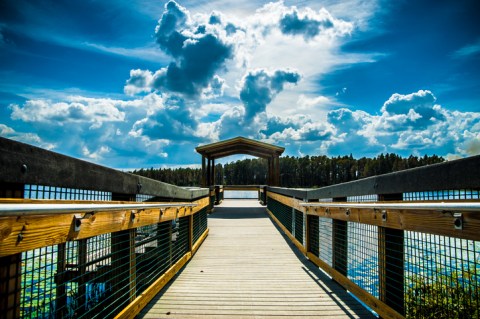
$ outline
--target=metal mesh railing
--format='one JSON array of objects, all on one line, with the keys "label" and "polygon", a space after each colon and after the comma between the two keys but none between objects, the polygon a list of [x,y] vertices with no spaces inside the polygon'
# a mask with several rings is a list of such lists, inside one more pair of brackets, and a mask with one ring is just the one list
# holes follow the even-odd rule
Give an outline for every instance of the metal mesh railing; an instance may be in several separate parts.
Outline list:
[{"label": "metal mesh railing", "polygon": [[[125,231],[100,235],[76,241],[69,241],[63,244],[39,248],[22,254],[21,301],[21,318],[107,318],[112,317],[127,305],[133,296],[139,295],[189,251],[189,216]],[[206,207],[197,216],[197,225],[193,225],[196,233],[202,233],[206,228]]]},{"label": "metal mesh railing", "polygon": [[172,221],[172,246],[171,250],[172,258],[172,264],[175,263],[189,251],[189,217],[183,217]]},{"label": "metal mesh railing", "polygon": [[154,198],[156,197],[152,195],[142,194],[136,194],[135,199],[136,202],[145,202],[153,199]]},{"label": "metal mesh railing", "polygon": [[476,200],[480,199],[480,190],[465,189],[461,190],[446,190],[436,191],[414,192],[403,193],[403,200],[408,201],[414,201],[437,200]]},{"label": "metal mesh railing", "polygon": [[319,255],[320,246],[319,235],[319,216],[307,215],[307,222],[309,226],[309,234],[308,232],[309,240],[309,248],[312,253],[316,256],[318,257]]},{"label": "metal mesh railing", "polygon": [[[476,241],[409,231],[405,232],[397,230],[383,230],[376,226],[352,222],[347,223],[347,237],[343,227],[331,226],[338,221],[309,215],[310,252],[342,273],[346,270],[347,276],[350,280],[375,297],[380,299],[382,291],[388,291],[383,298],[390,306],[400,312],[404,312],[408,318],[480,318],[478,310],[480,297],[480,241]],[[382,287],[381,281],[389,287]],[[332,247],[332,241],[337,243]],[[379,276],[384,276],[383,281]]]},{"label": "metal mesh railing", "polygon": [[467,240],[450,237],[407,231],[405,238],[405,296],[406,316],[412,318],[468,318],[480,318],[480,241]]},{"label": "metal mesh railing", "polygon": [[56,294],[55,278],[57,263],[57,251],[56,246],[49,246],[24,253],[22,257],[21,285],[23,286],[21,297],[21,305],[20,313],[22,318],[41,318],[50,317],[55,315],[56,307],[55,299],[57,299]]},{"label": "metal mesh railing", "polygon": [[63,244],[39,248],[22,254],[22,281],[20,293],[21,299],[21,318],[98,318],[105,315],[105,305],[111,297],[113,289],[117,288],[114,283],[117,278],[122,278],[126,274],[118,273],[119,269],[112,267],[114,256],[112,252],[112,236],[116,237],[116,233],[101,235],[77,241],[71,241]]},{"label": "metal mesh railing", "polygon": [[333,252],[332,239],[333,219],[319,217],[319,235],[318,233],[320,246],[318,257],[325,262],[331,267],[333,266]]},{"label": "metal mesh railing", "polygon": [[136,263],[137,275],[136,273],[137,294],[141,293],[147,288],[161,275],[170,267],[172,263],[170,254],[171,238],[172,234],[171,229],[171,221],[167,221],[156,225],[145,226],[138,228],[135,240]]},{"label": "metal mesh railing", "polygon": [[373,202],[378,201],[378,195],[376,194],[370,194],[370,195],[352,196],[348,196],[347,198],[347,202]]},{"label": "metal mesh railing", "polygon": [[203,209],[198,212],[198,213],[194,215],[193,220],[193,244],[195,244],[203,233],[204,233],[208,226],[207,213],[207,208],[203,208]]},{"label": "metal mesh railing", "polygon": [[[184,262],[192,255],[187,255],[194,244],[198,242],[207,229],[207,205],[195,213],[183,206],[194,205],[185,203],[176,208],[169,208],[168,213],[162,205],[158,212],[166,221],[104,234],[99,228],[100,235],[75,240],[67,239],[57,244],[42,247],[40,243],[30,243],[30,247],[39,247],[3,257],[2,262],[9,263],[1,266],[8,271],[1,274],[2,284],[7,277],[9,294],[17,301],[7,306],[23,318],[112,318],[128,306],[140,294],[150,287],[178,261]],[[125,210],[110,213],[112,219],[130,221],[130,226],[143,220],[140,211],[134,210],[125,216]],[[101,214],[89,213],[90,219],[76,229],[75,214],[70,232],[93,231],[93,223],[102,219]],[[189,212],[194,214],[172,219],[172,211],[178,213],[182,208],[182,214]],[[41,219],[41,214],[36,217],[29,210],[28,217]],[[19,209],[33,209],[18,205],[10,207],[24,207]],[[152,214],[145,211],[145,219]],[[23,243],[21,233],[18,240]],[[71,204],[74,211],[77,204]],[[36,207],[45,204],[32,204]],[[68,203],[62,205],[68,209]],[[28,219],[29,223],[37,219]]]},{"label": "metal mesh railing", "polygon": [[275,200],[276,199],[269,198],[267,202],[267,207],[280,222],[290,233],[293,233],[293,227],[292,227],[294,219],[292,219],[292,208],[280,202]]},{"label": "metal mesh railing", "polygon": [[294,211],[294,225],[292,226],[295,231],[294,232],[295,237],[299,242],[303,244],[304,242],[304,215],[301,211],[295,210]]},{"label": "metal mesh railing", "polygon": [[347,230],[348,228],[348,252],[347,275],[350,280],[377,298],[379,297],[379,293],[378,248],[378,231],[376,226],[351,222],[348,222]]},{"label": "metal mesh railing", "polygon": [[84,200],[107,201],[112,201],[112,193],[108,192],[95,190],[75,189],[71,188],[26,184],[24,187],[24,198],[29,199],[44,199],[67,200]]},{"label": "metal mesh railing", "polygon": [[[375,201],[377,195],[346,198],[347,202],[311,202],[297,204],[293,202],[291,207],[282,203],[292,201],[287,197],[280,202],[282,195],[269,196],[268,208],[287,229],[290,224],[294,230],[293,234],[298,241],[299,224],[302,220],[298,207],[306,207],[308,236],[307,255],[342,285],[350,287],[354,284],[355,294],[375,311],[387,316],[392,310],[401,316],[408,318],[480,318],[480,242],[472,226],[477,224],[479,208],[476,191],[450,191],[431,194],[392,194],[377,197],[392,199],[391,203]],[[403,203],[397,199],[407,195],[411,201],[422,201],[419,203]],[[419,229],[425,229],[433,233],[428,233]],[[456,234],[451,236],[434,234]],[[293,215],[295,222],[288,218]]]}]

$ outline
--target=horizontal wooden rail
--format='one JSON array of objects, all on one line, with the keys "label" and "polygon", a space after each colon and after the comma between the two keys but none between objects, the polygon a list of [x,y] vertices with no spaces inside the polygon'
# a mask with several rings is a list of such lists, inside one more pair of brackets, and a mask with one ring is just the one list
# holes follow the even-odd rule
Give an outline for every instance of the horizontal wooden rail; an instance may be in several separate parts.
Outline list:
[{"label": "horizontal wooden rail", "polygon": [[[411,317],[429,298],[423,294],[432,293],[432,286],[438,276],[442,276],[442,271],[453,270],[451,288],[443,284],[445,289],[460,289],[465,284],[460,277],[467,276],[470,289],[477,290],[480,284],[476,275],[480,266],[472,253],[480,247],[480,201],[476,198],[469,200],[435,201],[419,201],[405,202],[399,201],[347,202],[347,196],[332,198],[332,202],[305,201],[285,194],[289,190],[282,189],[281,193],[274,192],[276,188],[267,188],[267,210],[272,219],[298,248],[309,259],[383,318],[400,318]],[[361,285],[366,276],[374,276],[379,283],[373,287]],[[471,298],[463,302],[474,307],[477,299],[475,294],[470,297],[467,292],[464,298]],[[411,269],[419,269],[424,272],[419,279],[415,279]],[[369,264],[364,273],[358,273],[359,269],[368,258]],[[378,197],[381,198],[401,199],[402,195],[393,195]],[[427,253],[418,256],[415,251],[429,248]],[[419,302],[415,304],[412,298],[418,298]],[[296,236],[299,232],[305,235],[301,241],[302,236]],[[470,265],[468,269],[461,268],[465,265]],[[451,257],[454,264],[448,262]]]},{"label": "horizontal wooden rail", "polygon": [[198,204],[186,203],[136,203],[120,204],[72,203],[63,201],[58,203],[19,203],[15,204],[11,203],[7,204],[0,203],[0,217],[11,216],[41,215],[46,214],[86,213],[107,212],[114,211],[133,210],[137,213],[144,210],[160,209],[160,210],[168,208],[193,207]]},{"label": "horizontal wooden rail", "polygon": [[352,208],[382,210],[394,210],[398,211],[403,210],[442,211],[471,211],[480,212],[480,202],[410,202],[409,203],[401,202],[395,203],[389,202],[361,203],[363,202],[349,203],[318,203],[306,202],[300,203],[300,206],[316,208],[320,207],[327,208],[344,208],[348,209]]},{"label": "horizontal wooden rail", "polygon": [[[194,214],[205,207],[209,205],[209,198],[206,197],[189,203],[113,204],[83,204],[75,203],[69,204],[65,201],[55,204],[34,204],[31,199],[26,204],[1,204],[0,208],[8,205],[10,212],[4,216],[0,210],[0,257],[6,256],[48,246],[64,243],[70,240],[76,240],[113,232],[126,230],[154,224]],[[63,214],[60,209],[52,214],[48,212],[61,207],[65,210]],[[36,206],[41,212],[35,213],[31,211]],[[70,204],[72,211],[67,210]],[[22,215],[22,212],[30,212]]]},{"label": "horizontal wooden rail", "polygon": [[349,221],[395,229],[422,232],[431,234],[449,236],[464,239],[479,240],[480,236],[478,231],[480,228],[480,202],[448,202],[388,203],[384,202],[368,203],[300,203],[299,205],[306,208],[307,214],[344,221]]},{"label": "horizontal wooden rail", "polygon": [[[190,203],[110,203],[80,202],[33,200],[3,199],[0,205],[0,281],[8,294],[0,298],[8,311],[4,318],[16,318],[38,312],[60,317],[70,308],[96,315],[103,313],[108,317],[133,318],[168,282],[195,253],[208,235],[207,216],[210,199],[206,197]],[[103,297],[87,302],[87,298],[92,298],[90,289],[99,283],[105,286],[97,292]],[[45,295],[32,292],[36,279],[48,288]],[[75,300],[67,304],[67,287],[75,282]],[[48,271],[38,267],[43,263],[47,263]],[[3,285],[4,279],[8,282],[8,286]],[[29,298],[35,301],[27,304]],[[52,308],[52,301],[58,307]]]},{"label": "horizontal wooden rail", "polygon": [[147,302],[154,291],[158,291],[198,249],[208,233],[207,213],[213,208],[212,193],[208,188],[184,188],[98,165],[0,137],[0,291],[0,311],[2,318],[39,317],[51,317],[64,318],[80,315],[90,318],[112,318],[127,307],[129,316],[134,316],[138,305]]}]

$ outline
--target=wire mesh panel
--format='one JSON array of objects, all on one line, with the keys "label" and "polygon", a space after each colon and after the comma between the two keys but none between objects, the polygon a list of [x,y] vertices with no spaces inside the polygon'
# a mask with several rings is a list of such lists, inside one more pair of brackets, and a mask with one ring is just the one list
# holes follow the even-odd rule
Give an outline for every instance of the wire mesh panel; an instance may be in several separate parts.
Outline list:
[{"label": "wire mesh panel", "polygon": [[406,270],[405,283],[405,304],[407,317],[414,318],[480,318],[480,242],[449,237],[408,231],[405,237],[405,266]]},{"label": "wire mesh panel", "polygon": [[348,222],[348,257],[347,268],[348,278],[365,290],[377,298],[379,297],[378,256],[378,232],[376,226],[351,222]]},{"label": "wire mesh panel", "polygon": [[55,309],[56,291],[55,280],[57,257],[57,250],[56,246],[50,246],[26,252],[22,254],[22,270],[21,283],[22,287],[21,294],[21,305],[20,314],[22,318],[43,318],[55,316]]},{"label": "wire mesh panel", "polygon": [[292,208],[278,201],[271,198],[269,198],[267,202],[267,207],[272,213],[280,222],[290,233],[293,233],[292,220]]},{"label": "wire mesh panel", "polygon": [[347,264],[348,256],[348,223],[344,221],[338,220],[332,220],[332,241],[333,239],[332,247],[333,252],[332,255],[332,264],[333,268],[343,275],[347,276],[347,272],[348,262]]},{"label": "wire mesh panel", "polygon": [[75,189],[71,188],[26,184],[24,187],[24,198],[29,199],[44,199],[67,200],[85,200],[108,201],[112,201],[112,193],[110,192],[93,190]]},{"label": "wire mesh panel", "polygon": [[142,194],[136,194],[135,199],[136,202],[145,202],[150,200],[156,197],[152,195]]},{"label": "wire mesh panel", "polygon": [[189,251],[189,217],[182,217],[177,219],[176,222],[177,232],[176,239],[172,234],[172,264],[175,263]]},{"label": "wire mesh panel", "polygon": [[373,202],[378,201],[378,195],[376,194],[368,194],[370,195],[352,196],[348,196],[347,198],[347,202]]},{"label": "wire mesh panel", "polygon": [[99,304],[106,299],[111,289],[111,285],[108,281],[111,257],[110,242],[110,234],[106,234],[79,241],[74,241],[59,245],[45,247],[23,253],[21,301],[21,317],[26,318],[50,318],[54,317],[69,318],[93,318],[101,313],[98,308]]},{"label": "wire mesh panel", "polygon": [[299,242],[303,244],[304,240],[304,215],[301,211],[295,210],[294,209],[295,223],[295,233],[294,231],[295,237]]},{"label": "wire mesh panel", "polygon": [[315,256],[319,257],[319,250],[320,246],[319,241],[319,217],[314,215],[307,215],[309,231],[308,233],[309,239],[309,246],[308,248],[310,253],[314,254]]},{"label": "wire mesh panel", "polygon": [[435,200],[473,200],[480,199],[480,190],[462,189],[464,190],[448,190],[434,191],[414,192],[404,193],[403,197],[405,201],[412,201]]},{"label": "wire mesh panel", "polygon": [[106,234],[76,241],[68,242],[64,245],[59,245],[57,282],[57,317],[70,318],[99,318],[104,316],[105,303],[108,303],[112,298],[113,283],[110,278],[115,278],[116,274],[111,265],[112,261],[112,234]]},{"label": "wire mesh panel", "polygon": [[207,212],[207,208],[204,208],[198,212],[194,215],[193,216],[193,243],[196,243],[202,234],[204,233],[208,226]]},{"label": "wire mesh panel", "polygon": [[325,262],[332,267],[333,265],[333,250],[332,241],[333,223],[332,219],[319,217],[319,246],[320,244],[319,253],[319,258]]},{"label": "wire mesh panel", "polygon": [[171,241],[171,220],[158,224],[140,227],[138,228],[135,240],[136,272],[137,295],[141,293],[147,288],[167,270],[171,264],[171,255],[170,251]]}]

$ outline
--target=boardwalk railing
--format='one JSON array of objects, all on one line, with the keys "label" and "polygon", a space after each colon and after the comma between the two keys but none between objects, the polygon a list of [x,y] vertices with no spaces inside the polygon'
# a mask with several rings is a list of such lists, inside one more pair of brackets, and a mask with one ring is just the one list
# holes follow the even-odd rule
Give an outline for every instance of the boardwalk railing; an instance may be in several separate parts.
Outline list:
[{"label": "boardwalk railing", "polygon": [[480,318],[480,156],[375,177],[319,189],[301,190],[267,187],[267,211],[297,247],[313,262],[383,318]]},{"label": "boardwalk railing", "polygon": [[50,152],[27,145],[0,138],[0,199],[0,238],[0,313],[2,318],[133,318],[180,269],[194,254],[208,234],[207,213],[211,206],[209,189],[186,189],[103,167]]},{"label": "boardwalk railing", "polygon": [[[199,188],[182,188],[96,165],[23,144],[0,138],[0,258],[0,313],[3,318],[36,317],[75,318],[133,318],[193,255],[208,234],[207,214],[223,197],[223,187]],[[330,276],[384,318],[480,318],[480,156],[469,158],[318,189],[290,189],[275,187],[259,187],[259,200],[267,205],[267,210],[296,246]]]}]

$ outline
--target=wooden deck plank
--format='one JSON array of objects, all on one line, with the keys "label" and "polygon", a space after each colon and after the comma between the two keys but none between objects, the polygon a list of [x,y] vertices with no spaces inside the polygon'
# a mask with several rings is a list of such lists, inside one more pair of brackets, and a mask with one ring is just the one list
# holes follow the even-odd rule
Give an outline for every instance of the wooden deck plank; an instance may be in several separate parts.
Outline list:
[{"label": "wooden deck plank", "polygon": [[373,318],[375,317],[342,288],[327,277],[294,248],[293,244],[288,243],[269,218],[264,208],[255,201],[225,200],[209,218],[209,236],[188,265],[177,275],[176,279],[151,301],[138,317],[143,318],[276,318]]}]

